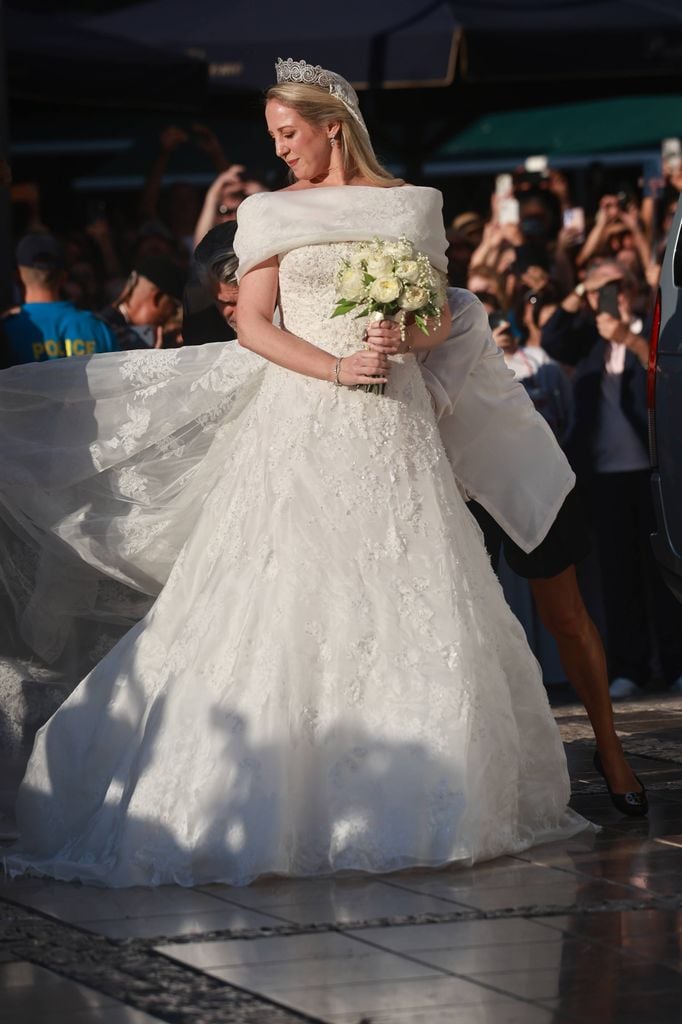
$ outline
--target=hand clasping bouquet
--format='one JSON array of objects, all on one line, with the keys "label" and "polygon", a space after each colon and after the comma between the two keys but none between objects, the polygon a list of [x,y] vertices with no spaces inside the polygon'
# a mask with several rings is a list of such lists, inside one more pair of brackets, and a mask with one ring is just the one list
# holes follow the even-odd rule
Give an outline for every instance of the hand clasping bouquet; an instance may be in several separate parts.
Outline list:
[{"label": "hand clasping bouquet", "polygon": [[[373,320],[394,319],[400,324],[401,339],[405,341],[406,315],[411,313],[419,329],[425,334],[430,334],[426,318],[433,318],[440,327],[440,310],[445,300],[445,289],[443,277],[431,264],[427,255],[414,249],[413,244],[402,235],[397,242],[376,239],[368,243],[360,243],[348,258],[343,259],[337,274],[337,302],[332,317],[346,314],[360,307],[355,318],[371,316]],[[360,385],[361,390],[383,395],[385,384]]]}]

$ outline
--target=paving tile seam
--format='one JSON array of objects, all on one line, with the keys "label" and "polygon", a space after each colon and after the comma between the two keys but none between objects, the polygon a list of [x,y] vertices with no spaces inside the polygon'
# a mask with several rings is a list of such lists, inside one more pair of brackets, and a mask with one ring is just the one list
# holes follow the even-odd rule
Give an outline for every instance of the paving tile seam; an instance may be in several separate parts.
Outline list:
[{"label": "paving tile seam", "polygon": [[[151,940],[116,940],[86,932],[75,926],[61,923],[37,913],[30,916],[16,917],[13,923],[18,936],[0,943],[0,949],[9,944],[16,960],[34,963],[76,983],[82,984],[129,1006],[175,1024],[197,1024],[200,1020],[216,1024],[289,1024],[296,1021],[324,1024],[324,1020],[291,1009],[250,990],[219,979],[188,964],[183,964],[153,949]],[[369,940],[359,938],[363,944],[378,951],[391,953],[417,965],[428,967],[442,976],[462,981],[521,1006],[541,1006],[537,999],[528,999],[477,978],[428,963],[411,954],[387,949]],[[307,927],[298,929],[292,934],[318,932],[322,929]],[[323,929],[343,934],[347,929],[337,927]],[[193,941],[205,941],[205,936],[193,935]],[[225,1007],[225,998],[229,992],[231,1003]],[[14,906],[3,899],[5,905]]]},{"label": "paving tile seam", "polygon": [[343,932],[384,927],[397,927],[430,924],[467,923],[477,921],[488,921],[518,919],[533,920],[538,917],[585,916],[590,914],[627,911],[676,910],[682,908],[682,895],[659,895],[651,892],[646,899],[606,901],[590,904],[581,903],[571,904],[526,906],[483,911],[473,909],[462,912],[436,913],[431,912],[415,915],[386,916],[354,921],[321,922],[312,924],[290,924],[279,927],[265,927],[258,929],[228,929],[202,933],[195,932],[172,937],[163,936],[141,939],[110,940],[128,943],[140,943],[155,945],[238,939],[253,940],[266,937],[274,937],[335,931]]},{"label": "paving tile seam", "polygon": [[[395,950],[387,946],[383,946],[379,943],[353,935],[353,939],[378,952],[391,954],[418,966],[425,967],[447,978],[461,981],[501,997],[506,1005],[510,1002],[517,1003],[521,1006],[531,1006],[537,1008],[546,1009],[546,1007],[537,997],[529,998],[514,993],[485,981],[481,974],[475,975],[462,973],[424,960],[415,954],[419,951]],[[358,1024],[371,1024],[373,1017],[363,1017]],[[345,934],[345,930],[337,927],[338,934]],[[570,1019],[564,1015],[559,1019],[567,1021]],[[479,1005],[464,1003],[463,1007]]]},{"label": "paving tile seam", "polygon": [[[8,946],[14,960],[34,963],[72,981],[171,1024],[245,1024],[292,1024],[300,1021],[320,1024],[320,1019],[277,1003],[268,998],[206,974],[190,965],[182,964],[156,951],[151,942],[112,940],[37,914],[15,916],[11,922],[15,936],[0,938],[0,951]],[[3,899],[0,904],[15,910],[14,905]]]},{"label": "paving tile seam", "polygon": [[[619,900],[607,900],[590,903],[522,906],[484,911],[474,909],[444,913],[427,912],[420,914],[387,916],[340,922],[326,922],[299,924],[292,922],[277,926],[236,929],[216,929],[204,932],[195,931],[176,935],[158,935],[141,938],[110,938],[84,928],[77,923],[67,923],[41,911],[1,897],[0,904],[22,913],[15,917],[15,924],[26,926],[31,924],[65,929],[86,941],[96,940],[112,949],[122,949],[148,951],[159,945],[267,938],[330,932],[358,931],[380,927],[396,927],[429,924],[441,924],[518,919],[534,920],[538,918],[569,916],[586,916],[592,914],[627,911],[678,910],[682,908],[682,894],[666,895],[651,892],[645,899]],[[13,940],[0,939],[0,948]]]},{"label": "paving tile seam", "polygon": [[[651,733],[628,732],[624,722],[616,720],[616,730],[621,738],[625,755],[682,766],[682,745],[673,739],[666,737],[662,739]],[[563,718],[556,718],[565,746],[592,751],[594,747],[594,737],[589,724],[578,718],[575,723]],[[637,726],[634,721],[631,726]]]},{"label": "paving tile seam", "polygon": [[[577,869],[559,865],[551,865],[544,869],[549,872],[560,872],[566,877],[554,880],[557,884],[568,880],[589,882],[593,885],[615,886],[621,889],[630,889],[634,894],[643,892],[641,887],[629,883],[591,874]],[[423,896],[434,896],[441,901],[460,906],[466,909],[481,910],[472,904],[466,902],[464,895],[465,890],[461,890],[463,895],[461,899],[446,895],[439,891],[435,893],[424,889]],[[386,879],[384,883],[402,891],[422,894],[422,890],[411,888],[406,884]],[[552,888],[552,882],[546,883],[530,883],[528,888]],[[481,892],[485,887],[479,887]],[[494,888],[488,890],[494,892]],[[646,893],[651,892],[647,888]]]},{"label": "paving tile seam", "polygon": [[249,911],[256,914],[261,913],[281,921],[284,924],[295,923],[282,915],[277,913],[277,909],[282,909],[278,906],[265,908],[252,907],[236,901],[225,896],[221,896],[211,893],[205,893],[205,889],[200,889],[202,894],[211,895],[222,908],[231,907],[241,911]]},{"label": "paving tile seam", "polygon": [[[521,1005],[541,1006],[536,998],[527,998],[513,993],[481,980],[480,974],[475,977],[470,974],[466,974],[425,961],[415,954],[426,951],[407,951],[403,950],[397,951],[374,941],[360,937],[356,934],[352,938],[378,951],[392,953],[417,965],[437,971],[447,977],[463,981],[472,984],[510,1000],[517,1002]],[[342,934],[344,929],[339,929]]]},{"label": "paving tile seam", "polygon": [[[155,952],[153,946],[167,941],[175,944],[333,932],[361,931],[369,928],[421,924],[463,923],[481,920],[518,919],[589,914],[627,910],[676,910],[682,906],[682,896],[651,896],[644,900],[601,901],[589,904],[525,906],[484,911],[473,908],[445,914],[433,913],[379,918],[357,922],[305,924],[286,922],[281,926],[245,929],[226,929],[168,937],[161,936],[138,939],[111,939],[9,899],[0,898],[0,903],[12,916],[13,936],[6,931],[0,949],[9,951],[13,959],[33,961],[63,976],[120,1000],[138,1009],[178,1024],[222,1024],[229,1021],[257,1024],[267,1020],[277,1024],[299,1020],[318,1020],[215,977],[210,985],[205,974]],[[477,978],[422,961],[402,951],[398,954],[443,976],[458,978],[503,998],[541,1007],[539,1000],[526,999]],[[610,948],[607,942],[592,940],[596,946]],[[372,947],[372,943],[355,934],[354,938]],[[524,858],[513,857],[520,864],[528,863]],[[394,952],[376,944],[377,950]],[[387,882],[398,889],[401,885]]]},{"label": "paving tile seam", "polygon": [[[571,791],[572,797],[587,796],[605,796],[609,793],[603,783],[597,783],[574,783]],[[648,793],[654,792],[661,793],[672,791],[682,791],[682,778],[671,780],[652,781],[645,778],[642,772],[646,787]]]},{"label": "paving tile seam", "polygon": [[210,897],[216,903],[216,909],[228,907],[233,907],[241,911],[247,910],[256,913],[267,913],[267,916],[278,919],[285,923],[289,920],[276,912],[278,908],[276,907],[269,908],[265,911],[258,907],[246,906],[224,895],[215,892],[211,890],[205,885],[193,886],[191,891],[197,892],[204,896]]}]

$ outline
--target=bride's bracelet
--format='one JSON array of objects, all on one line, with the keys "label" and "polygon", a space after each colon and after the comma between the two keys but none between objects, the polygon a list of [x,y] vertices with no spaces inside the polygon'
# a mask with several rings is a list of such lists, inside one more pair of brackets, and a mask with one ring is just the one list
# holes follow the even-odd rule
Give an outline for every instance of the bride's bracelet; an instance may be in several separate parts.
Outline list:
[{"label": "bride's bracelet", "polygon": [[340,380],[340,376],[341,364],[343,357],[339,357],[336,361],[334,369],[334,379],[333,383],[338,387],[344,386]]}]

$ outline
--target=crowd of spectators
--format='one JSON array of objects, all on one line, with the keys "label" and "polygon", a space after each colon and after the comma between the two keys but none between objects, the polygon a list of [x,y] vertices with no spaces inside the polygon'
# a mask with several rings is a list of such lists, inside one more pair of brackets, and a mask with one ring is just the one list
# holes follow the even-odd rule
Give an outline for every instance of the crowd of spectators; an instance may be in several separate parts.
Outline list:
[{"label": "crowd of spectators", "polygon": [[448,228],[450,281],[476,293],[488,312],[492,333],[507,362],[557,436],[576,471],[580,492],[591,521],[599,582],[592,595],[606,632],[612,697],[619,699],[634,696],[653,679],[682,693],[682,610],[664,586],[653,560],[649,536],[655,528],[650,494],[646,394],[649,329],[666,241],[682,185],[682,163],[679,156],[663,166],[662,176],[628,184],[594,197],[594,211],[574,206],[568,176],[532,158],[515,173],[498,176],[487,217],[472,210],[459,213]]},{"label": "crowd of spectators", "polygon": [[[663,585],[653,563],[649,541],[653,516],[649,494],[645,396],[649,322],[666,239],[682,184],[682,161],[669,161],[661,178],[630,182],[576,205],[569,176],[537,159],[514,171],[497,177],[488,210],[462,210],[447,227],[450,284],[473,290],[488,312],[492,333],[508,364],[565,449],[575,469],[592,525],[600,578],[598,602],[608,641],[612,696],[630,697],[654,678],[682,692],[682,612]],[[138,203],[137,218],[126,219],[99,208],[89,220],[56,239],[43,221],[39,191],[29,183],[14,189],[25,213],[24,235],[16,247],[17,272],[13,301],[0,318],[0,340],[3,365],[105,351],[169,347],[235,338],[237,312],[236,261],[232,247],[237,207],[247,196],[266,187],[238,164],[230,164],[216,136],[205,126],[195,125],[190,133],[170,125],[163,132]],[[216,177],[204,195],[192,184],[163,185],[172,151],[184,145],[198,146],[212,162]]]},{"label": "crowd of spectators", "polygon": [[[156,153],[132,216],[123,202],[91,202],[86,221],[55,237],[42,208],[40,192],[35,182],[15,183],[11,190],[21,237],[15,240],[16,273],[10,306],[0,312],[0,357],[3,365],[105,351],[156,348],[235,338],[233,308],[226,309],[200,278],[193,254],[206,235],[219,225],[226,225],[226,237],[232,238],[238,205],[247,195],[266,189],[263,183],[247,174],[245,166],[229,162],[217,137],[208,127],[196,123],[190,133],[171,124],[161,132]],[[171,155],[181,146],[197,146],[213,164],[216,177],[205,193],[194,185],[181,183],[163,186]],[[11,171],[5,166],[5,180],[9,185]]]}]

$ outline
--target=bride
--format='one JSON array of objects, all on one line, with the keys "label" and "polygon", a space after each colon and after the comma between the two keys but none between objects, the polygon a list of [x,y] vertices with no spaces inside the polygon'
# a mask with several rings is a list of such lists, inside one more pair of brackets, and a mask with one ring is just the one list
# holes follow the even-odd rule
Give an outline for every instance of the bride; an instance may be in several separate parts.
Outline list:
[{"label": "bride", "polygon": [[[55,535],[57,562],[68,546],[88,567],[156,600],[40,730],[18,798],[19,845],[4,858],[11,875],[27,871],[112,886],[220,881],[242,886],[263,875],[309,876],[349,870],[372,872],[480,861],[575,833],[588,823],[567,808],[569,783],[563,750],[534,659],[492,572],[480,535],[453,479],[414,352],[438,345],[449,333],[449,310],[426,337],[410,326],[397,357],[380,351],[396,347],[398,326],[332,315],[339,262],[362,240],[406,236],[443,272],[446,249],[439,192],[395,181],[377,162],[352,87],[335,73],[290,60],[277,62],[277,85],[267,93],[266,119],[276,150],[296,177],[290,189],[252,196],[240,206],[237,242],[241,276],[240,347],[229,344],[175,352],[61,361],[50,378],[50,402],[72,416],[54,423],[54,453],[42,463],[34,447],[3,463],[3,503],[27,532]],[[16,422],[47,382],[27,366],[2,382]],[[74,415],[87,408],[93,440],[72,448]],[[388,383],[383,397],[355,388],[378,378]],[[271,324],[278,304],[281,326]],[[362,344],[365,329],[375,348]]]}]

